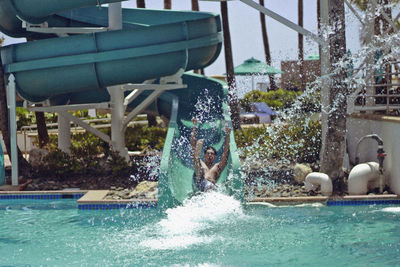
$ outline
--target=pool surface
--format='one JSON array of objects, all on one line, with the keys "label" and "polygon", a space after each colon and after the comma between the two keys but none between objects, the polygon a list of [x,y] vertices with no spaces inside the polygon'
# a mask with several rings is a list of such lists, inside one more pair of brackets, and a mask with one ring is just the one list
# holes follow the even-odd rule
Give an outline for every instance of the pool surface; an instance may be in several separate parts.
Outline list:
[{"label": "pool surface", "polygon": [[275,265],[296,266],[307,265],[330,266],[391,266],[398,265],[400,261],[400,207],[391,205],[341,206],[330,206],[312,205],[297,207],[272,207],[260,205],[244,206],[234,199],[217,192],[213,192],[194,197],[182,206],[162,212],[155,209],[128,209],[95,211],[78,210],[75,199],[37,200],[0,200],[0,266],[158,266],[162,265],[171,266],[246,266]]}]

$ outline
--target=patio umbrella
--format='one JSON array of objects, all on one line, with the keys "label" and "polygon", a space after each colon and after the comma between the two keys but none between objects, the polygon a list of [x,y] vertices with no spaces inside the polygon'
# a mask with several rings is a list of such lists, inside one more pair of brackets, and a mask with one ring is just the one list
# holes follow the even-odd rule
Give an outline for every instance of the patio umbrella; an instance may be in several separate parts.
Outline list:
[{"label": "patio umbrella", "polygon": [[252,77],[252,90],[254,90],[254,75],[256,74],[261,75],[280,74],[284,73],[282,71],[278,69],[268,65],[265,63],[252,57],[252,58],[246,60],[240,65],[234,68],[234,71],[235,75],[249,76],[250,74]]}]

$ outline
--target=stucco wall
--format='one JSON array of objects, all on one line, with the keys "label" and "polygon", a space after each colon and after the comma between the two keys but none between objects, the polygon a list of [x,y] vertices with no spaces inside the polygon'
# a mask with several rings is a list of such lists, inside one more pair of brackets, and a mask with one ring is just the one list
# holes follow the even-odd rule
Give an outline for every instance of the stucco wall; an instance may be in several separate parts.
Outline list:
[{"label": "stucco wall", "polygon": [[[384,149],[387,154],[384,163],[386,182],[394,193],[400,194],[400,118],[396,117],[374,115],[360,114],[357,116],[352,116],[347,118],[347,142],[350,160],[354,163],[357,142],[364,136],[370,134],[376,134],[382,138],[384,143]],[[375,140],[368,138],[363,141],[359,146],[358,155],[360,159],[360,163],[370,161],[377,161],[376,153],[378,148]]]}]

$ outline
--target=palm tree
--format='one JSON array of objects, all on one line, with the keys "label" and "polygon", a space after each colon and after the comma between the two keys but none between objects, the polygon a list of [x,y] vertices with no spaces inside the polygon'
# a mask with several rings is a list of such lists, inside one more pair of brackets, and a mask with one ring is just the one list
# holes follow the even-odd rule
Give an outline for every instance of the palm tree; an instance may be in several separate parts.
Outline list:
[{"label": "palm tree", "polygon": [[192,11],[199,11],[199,4],[198,0],[191,0],[192,7]]},{"label": "palm tree", "polygon": [[138,0],[136,1],[137,3],[137,8],[145,8],[145,0]]},{"label": "palm tree", "polygon": [[[42,148],[47,144],[49,143],[49,137],[47,127],[45,120],[45,117],[44,112],[40,112],[36,111],[35,113],[37,128],[38,133],[39,147]],[[31,38],[26,38],[28,42],[33,41]],[[36,106],[40,106],[42,105],[38,105]]]},{"label": "palm tree", "polygon": [[[271,56],[269,44],[267,31],[266,24],[265,14],[261,12],[260,11],[260,16],[262,35],[264,47],[264,50],[266,59],[266,63],[269,65],[271,65]],[[274,75],[270,74],[269,77],[270,83],[270,87],[272,90],[276,90],[276,84],[274,79]],[[259,0],[260,5],[264,6],[264,0]]]},{"label": "palm tree", "polygon": [[36,121],[38,134],[39,143],[39,147],[42,148],[47,144],[49,143],[49,137],[47,127],[45,120],[44,112],[35,112]]},{"label": "palm tree", "polygon": [[234,71],[231,40],[230,35],[228,13],[228,7],[226,1],[221,1],[220,5],[221,9],[222,22],[223,26],[224,45],[225,57],[225,63],[226,67],[227,79],[229,90],[229,104],[231,112],[231,117],[234,129],[240,129],[240,119],[239,102],[235,91],[236,87]]},{"label": "palm tree", "polygon": [[[0,115],[0,130],[2,134],[4,143],[5,142],[6,150],[10,156],[11,154],[10,132],[9,129],[9,116],[7,104],[6,89],[4,78],[3,66],[1,56],[0,57]],[[22,155],[21,150],[17,147],[18,158],[19,168],[21,174],[25,174],[29,173],[30,166],[26,159]],[[3,42],[5,38],[0,38],[0,47]]]},{"label": "palm tree", "polygon": [[[192,11],[199,11],[199,4],[198,0],[191,0]],[[203,75],[205,74],[204,72],[204,68],[199,69],[201,70],[196,69],[195,71],[194,69],[194,73],[199,73]]]},{"label": "palm tree", "polygon": [[[148,126],[157,126],[157,123],[156,116],[153,114],[148,113],[146,114],[147,118]],[[136,1],[137,3],[137,8],[145,8],[145,0],[138,0]]]},{"label": "palm tree", "polygon": [[171,9],[172,5],[171,0],[164,0],[164,9]]},{"label": "palm tree", "polygon": [[[298,33],[298,56],[299,68],[299,72],[301,76],[301,89],[304,90],[306,86],[305,83],[304,62],[304,54],[303,35],[300,33]],[[298,0],[298,25],[303,28],[303,0]]]},{"label": "palm tree", "polygon": [[[318,33],[320,33],[321,27],[321,12],[320,7],[321,9],[320,0],[317,0],[317,25]],[[319,43],[318,45],[318,49],[319,53],[317,54],[320,56],[319,58],[320,63],[321,61],[321,46]]]},{"label": "palm tree", "polygon": [[[334,180],[342,181],[343,175],[342,167],[345,150],[346,120],[346,106],[347,87],[345,82],[346,74],[345,68],[331,70],[331,81],[328,95],[322,96],[327,99],[329,112],[323,114],[322,127],[323,131],[322,140],[322,145],[320,157],[321,166],[320,171],[327,174]],[[343,0],[328,0],[329,10],[329,25],[334,33],[329,36],[330,58],[331,66],[333,66],[341,60],[345,56],[346,52],[345,25],[345,9]]]}]

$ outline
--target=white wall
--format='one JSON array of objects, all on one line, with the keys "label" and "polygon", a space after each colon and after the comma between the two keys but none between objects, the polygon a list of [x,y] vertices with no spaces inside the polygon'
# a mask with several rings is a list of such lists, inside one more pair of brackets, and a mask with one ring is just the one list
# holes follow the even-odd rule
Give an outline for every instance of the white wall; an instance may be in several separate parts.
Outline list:
[{"label": "white wall", "polygon": [[[376,134],[383,139],[384,145],[384,149],[387,154],[387,156],[384,161],[384,165],[386,181],[392,191],[397,194],[400,194],[400,118],[394,117],[371,115],[364,115],[368,118],[354,117],[347,117],[347,142],[350,160],[354,163],[356,146],[359,140],[364,136],[370,134]],[[376,153],[378,148],[375,140],[368,138],[361,143],[358,150],[358,155],[360,159],[360,163],[370,161],[377,161]]]}]

